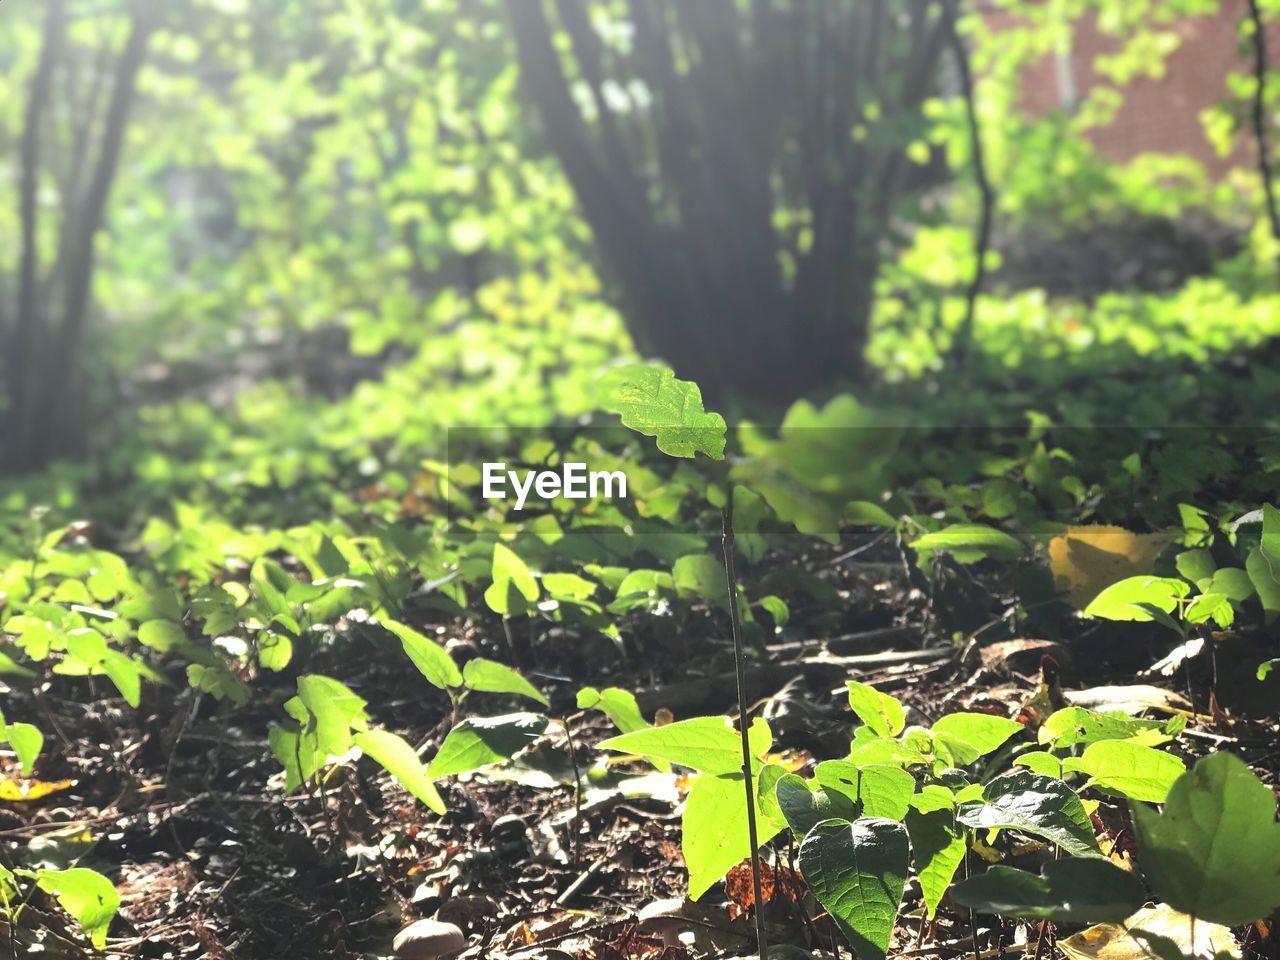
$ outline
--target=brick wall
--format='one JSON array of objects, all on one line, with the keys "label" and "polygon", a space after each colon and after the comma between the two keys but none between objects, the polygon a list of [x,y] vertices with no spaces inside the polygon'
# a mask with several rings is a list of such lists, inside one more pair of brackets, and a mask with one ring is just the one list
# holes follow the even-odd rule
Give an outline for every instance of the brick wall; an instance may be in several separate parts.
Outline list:
[{"label": "brick wall", "polygon": [[[1233,167],[1254,163],[1254,147],[1250,139],[1243,136],[1231,156],[1221,157],[1208,142],[1200,118],[1200,112],[1227,97],[1226,76],[1231,72],[1252,72],[1250,53],[1240,48],[1236,27],[1247,14],[1246,0],[1223,0],[1218,14],[1184,18],[1168,27],[1181,35],[1181,45],[1167,58],[1165,74],[1160,78],[1138,77],[1123,88],[1124,104],[1112,124],[1089,131],[1089,138],[1105,156],[1120,162],[1148,152],[1189,154],[1204,163],[1211,175],[1220,177]],[[1077,25],[1069,65],[1048,57],[1029,68],[1024,76],[1023,107],[1036,116],[1060,108],[1072,85],[1080,99],[1099,81],[1111,85],[1093,69],[1096,57],[1118,51],[1121,41],[1100,32],[1092,15]],[[995,11],[988,15],[988,25],[997,31],[1013,22],[1007,12]],[[1280,29],[1268,28],[1268,38],[1274,61],[1280,66]]]}]

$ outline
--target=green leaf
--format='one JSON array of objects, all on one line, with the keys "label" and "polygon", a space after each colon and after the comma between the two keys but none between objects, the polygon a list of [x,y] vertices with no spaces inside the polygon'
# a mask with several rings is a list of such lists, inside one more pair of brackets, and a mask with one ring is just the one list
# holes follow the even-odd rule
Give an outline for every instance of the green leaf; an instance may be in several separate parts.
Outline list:
[{"label": "green leaf", "polygon": [[1058,779],[1062,778],[1063,769],[1061,760],[1048,751],[1033,751],[1019,755],[1014,761],[1015,766],[1023,766],[1038,774]]},{"label": "green leaf", "polygon": [[676,588],[681,594],[697,596],[727,608],[727,580],[722,562],[709,554],[691,554],[677,559],[673,567],[672,574]]},{"label": "green leaf", "polygon": [[475,691],[514,694],[532,699],[544,706],[550,706],[547,698],[515,670],[500,663],[484,658],[475,658],[464,665],[462,675],[464,686]]},{"label": "green leaf", "polygon": [[1077,795],[1062,781],[1025,771],[1020,771],[997,778],[984,789],[984,802],[961,805],[956,818],[965,825],[975,829],[1014,829],[1050,840],[1072,856],[1100,856],[1089,817]]},{"label": "green leaf", "polygon": [[1066,707],[1055,712],[1046,719],[1039,730],[1038,738],[1041,743],[1050,743],[1056,749],[1108,740],[1125,740],[1140,738],[1143,743],[1154,747],[1172,738],[1160,733],[1162,725],[1158,722],[1134,718],[1117,711],[1097,712],[1080,707]]},{"label": "green leaf", "polygon": [[1063,922],[1121,922],[1142,905],[1146,898],[1145,888],[1138,878],[1106,860],[1094,858],[1073,859],[1046,862],[1039,875],[1005,866],[991,866],[984,873],[959,883],[951,893],[957,903],[982,912],[1010,916],[1048,919]]},{"label": "green leaf", "polygon": [[868,501],[852,501],[845,506],[844,521],[850,525],[883,527],[891,529],[895,527],[897,523],[896,519],[878,504]]},{"label": "green leaf", "polygon": [[1189,623],[1203,623],[1211,619],[1219,626],[1225,629],[1231,626],[1234,620],[1234,609],[1229,598],[1225,594],[1215,593],[1204,593],[1195,598],[1188,606],[1184,614],[1184,619]]},{"label": "green leaf", "polygon": [[541,596],[537,581],[524,561],[508,547],[501,543],[495,543],[494,547],[491,576],[493,581],[485,594],[486,603],[495,612],[505,615],[522,612],[525,605],[533,603]]},{"label": "green leaf", "polygon": [[41,731],[31,724],[19,722],[5,725],[2,732],[15,752],[24,773],[29,776],[43,747],[44,737]]},{"label": "green leaf", "polygon": [[516,713],[487,718],[469,718],[454,726],[428,767],[427,774],[433,779],[470,771],[507,760],[520,750],[530,745],[542,735],[549,723],[546,717],[529,713]]},{"label": "green leaf", "polygon": [[1137,576],[1124,579],[1107,587],[1090,602],[1083,612],[1085,616],[1102,618],[1117,621],[1132,621],[1149,622],[1155,620],[1168,621],[1168,617],[1160,618],[1159,613],[1169,614],[1176,608],[1177,602],[1189,593],[1190,587],[1186,582],[1178,579],[1147,576]]},{"label": "green leaf", "polygon": [[887,694],[881,693],[869,685],[851,680],[847,682],[850,705],[856,715],[880,737],[896,737],[905,728],[905,715],[903,706],[899,700]]},{"label": "green leaf", "polygon": [[1006,561],[1015,559],[1023,553],[1023,543],[1016,538],[1004,532],[982,524],[955,524],[935,532],[926,534],[910,544],[917,553],[948,552],[959,562],[970,563],[989,558]]},{"label": "green leaf", "polygon": [[623,424],[645,435],[654,437],[659,450],[671,456],[690,458],[700,452],[715,460],[723,460],[726,437],[726,423],[719,414],[705,412],[700,391],[696,384],[676,379],[670,369],[654,365],[632,365],[610,371],[601,381],[602,403],[605,409],[620,414]]},{"label": "green leaf", "polygon": [[1131,799],[1163,804],[1172,785],[1185,771],[1185,764],[1175,756],[1137,743],[1115,740],[1098,742],[1089,745],[1080,757],[1066,758],[1062,770],[1082,772],[1091,777],[1091,784],[1112,793]]},{"label": "green leaf", "polygon": [[293,657],[293,642],[286,634],[274,632],[264,632],[258,637],[257,656],[259,665],[264,669],[275,671],[281,671],[287,668]]},{"label": "green leaf", "polygon": [[463,686],[463,676],[452,658],[443,646],[429,639],[407,625],[393,620],[382,620],[382,625],[400,639],[403,649],[417,668],[430,683],[441,689]]},{"label": "green leaf", "polygon": [[1161,813],[1139,803],[1131,804],[1144,875],[1159,899],[1193,916],[1228,926],[1237,926],[1268,915],[1280,902],[1280,825],[1276,821],[1276,796],[1241,760],[1224,751],[1205,757],[1173,784]]},{"label": "green leaf", "polygon": [[1246,571],[1257,592],[1265,613],[1266,624],[1271,624],[1280,614],[1280,581],[1275,577],[1280,570],[1280,565],[1273,566],[1258,547],[1251,549],[1246,559]]},{"label": "green leaf", "polygon": [[371,729],[356,734],[353,741],[363,752],[386,770],[395,780],[437,814],[444,815],[446,811],[444,803],[413,748],[407,741],[395,734],[384,730]]},{"label": "green leaf", "polygon": [[858,805],[858,815],[879,817],[899,822],[906,813],[916,785],[913,776],[899,766],[884,764],[855,764],[848,761],[826,761],[818,764],[815,770],[815,778],[818,784],[829,792],[839,792]]},{"label": "green leaf", "polygon": [[305,675],[297,679],[298,699],[312,718],[316,737],[316,747],[322,756],[338,756],[346,752],[351,744],[351,727],[358,721],[364,721],[366,702],[337,680],[322,675]]},{"label": "green leaf", "polygon": [[65,870],[44,870],[37,873],[37,883],[41,889],[55,897],[62,908],[76,920],[98,949],[105,948],[107,931],[120,906],[120,895],[107,878],[95,871],[85,868],[73,868]]},{"label": "green leaf", "polygon": [[807,782],[798,776],[789,773],[779,778],[775,788],[775,796],[784,820],[797,838],[802,839],[818,823],[835,818],[853,820],[857,815],[857,809],[852,800],[839,791],[828,791],[814,783]]},{"label": "green leaf", "polygon": [[800,848],[799,866],[814,895],[835,920],[861,960],[884,960],[905,886],[909,855],[908,833],[899,823],[877,818],[868,818],[851,823],[845,820],[829,820],[817,825],[809,832]]},{"label": "green leaf", "polygon": [[[699,717],[657,727],[649,727],[606,740],[598,744],[600,748],[665,760],[711,775],[724,775],[741,772],[742,758],[740,734],[727,717]],[[762,756],[772,744],[772,735],[767,723],[762,718],[755,718],[749,731],[750,753],[756,758]]]},{"label": "green leaf", "polygon": [[613,687],[601,691],[589,686],[581,689],[578,693],[576,702],[579,710],[597,709],[604,713],[615,725],[621,733],[629,733],[647,728],[649,724],[645,721],[639,709],[635,696],[630,692],[621,688]]},{"label": "green leaf", "polygon": [[939,904],[950,887],[955,874],[964,858],[966,847],[964,832],[956,823],[953,807],[920,810],[913,802],[913,808],[906,813],[905,824],[909,834],[927,914],[931,919],[936,916]]},{"label": "green leaf", "polygon": [[144,645],[163,653],[177,648],[181,648],[187,644],[187,638],[185,632],[180,624],[169,620],[150,620],[140,625],[138,629],[138,641]]},{"label": "green leaf", "polygon": [[957,766],[966,766],[999,748],[1010,738],[1026,728],[1015,720],[985,714],[960,712],[944,716],[932,725],[931,731],[951,752]]},{"label": "green leaf", "polygon": [[1193,583],[1212,577],[1217,567],[1210,550],[1203,548],[1196,548],[1179,553],[1175,559],[1175,565],[1180,575]]},{"label": "green leaf", "polygon": [[[682,849],[689,874],[689,897],[695,901],[731,869],[750,855],[750,848],[746,806],[747,800],[741,772],[721,776],[701,774],[689,790],[682,819]],[[759,844],[763,844],[773,837],[784,825],[781,820],[764,816],[759,807],[757,789],[752,789],[752,800],[756,805]]]}]

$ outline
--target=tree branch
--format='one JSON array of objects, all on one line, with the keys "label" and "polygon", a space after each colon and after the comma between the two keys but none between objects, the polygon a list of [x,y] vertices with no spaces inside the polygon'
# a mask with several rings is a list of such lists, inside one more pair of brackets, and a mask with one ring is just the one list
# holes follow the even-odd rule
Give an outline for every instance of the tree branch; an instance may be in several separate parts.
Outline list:
[{"label": "tree branch", "polygon": [[1278,210],[1270,158],[1269,142],[1266,124],[1266,91],[1269,68],[1265,29],[1258,0],[1247,0],[1254,33],[1253,40],[1255,84],[1252,113],[1252,118],[1258,153],[1258,167],[1262,180],[1272,236],[1280,243],[1280,210]]},{"label": "tree branch", "polygon": [[989,246],[995,202],[995,192],[987,174],[979,119],[976,106],[973,77],[968,51],[958,29],[958,0],[944,0],[943,9],[948,28],[948,40],[956,59],[962,95],[965,102],[968,128],[975,178],[981,194],[981,212],[975,243],[976,266],[966,296],[966,310],[954,347],[954,356],[958,367],[962,369],[968,364],[973,342],[977,300],[985,278],[986,254]]}]

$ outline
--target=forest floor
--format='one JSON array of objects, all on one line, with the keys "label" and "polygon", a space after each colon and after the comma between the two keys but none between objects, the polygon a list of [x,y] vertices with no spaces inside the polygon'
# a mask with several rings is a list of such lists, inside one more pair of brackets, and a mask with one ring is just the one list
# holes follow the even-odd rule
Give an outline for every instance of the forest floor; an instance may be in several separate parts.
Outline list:
[{"label": "forest floor", "polygon": [[[290,675],[257,677],[255,704],[233,714],[195,692],[149,687],[140,711],[85,686],[84,678],[56,678],[52,691],[35,696],[35,711],[58,743],[31,794],[0,803],[0,842],[26,846],[47,866],[65,865],[96,843],[95,859],[113,868],[123,901],[106,953],[121,958],[386,958],[394,934],[410,920],[431,916],[457,924],[469,938],[464,957],[680,960],[752,954],[752,896],[745,866],[683,913],[682,938],[638,930],[640,909],[685,893],[679,814],[682,779],[624,762],[607,769],[590,747],[612,731],[602,716],[574,713],[572,692],[583,683],[636,687],[636,670],[589,661],[561,636],[536,644],[538,682],[557,688],[550,715],[567,717],[572,739],[550,735],[506,768],[442,785],[449,813],[437,818],[385,776],[367,775],[354,764],[336,765],[321,787],[287,795],[264,734],[293,689]],[[854,720],[839,694],[846,678],[857,678],[904,700],[910,722],[928,723],[948,710],[978,711],[1032,721],[1037,710],[1066,703],[1191,719],[1178,748],[1186,760],[1219,748],[1239,753],[1273,787],[1280,771],[1280,736],[1274,722],[1253,719],[1239,665],[1257,665],[1264,649],[1249,638],[1224,636],[1201,657],[1154,672],[1149,650],[1100,657],[1086,634],[1059,642],[1025,639],[957,645],[929,624],[926,606],[890,563],[831,564],[827,556],[820,565],[846,595],[882,598],[870,615],[849,613],[810,639],[776,644],[750,671],[752,710],[771,721],[783,763],[800,771],[846,744]],[[1058,932],[1027,923],[978,917],[945,902],[935,923],[924,923],[917,886],[911,886],[889,956],[987,958],[1023,953],[1051,960]],[[646,714],[669,709],[677,717],[736,710],[729,641],[710,639],[651,658],[638,700]],[[779,839],[767,849],[765,918],[771,940],[835,957],[830,923],[804,891],[792,847]],[[349,658],[337,670],[414,743],[434,743],[449,718],[404,674],[374,663],[353,677]],[[32,902],[26,920],[46,927],[39,956],[59,960],[93,955],[59,912]],[[464,642],[454,654],[501,652],[501,640],[471,622],[440,624]],[[1280,958],[1280,937],[1260,927],[1237,932],[1247,960]],[[1123,848],[1128,817],[1120,803],[1101,804],[1094,824]],[[17,931],[0,931],[0,955],[35,956]]]}]

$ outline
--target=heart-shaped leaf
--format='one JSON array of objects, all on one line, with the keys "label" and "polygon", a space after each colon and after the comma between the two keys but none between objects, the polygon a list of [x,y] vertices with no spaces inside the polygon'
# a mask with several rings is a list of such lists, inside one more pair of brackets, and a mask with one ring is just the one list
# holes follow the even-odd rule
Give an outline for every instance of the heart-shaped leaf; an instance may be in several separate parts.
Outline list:
[{"label": "heart-shaped leaf", "polygon": [[838,819],[825,821],[811,829],[800,847],[799,860],[800,869],[816,898],[836,921],[861,960],[884,960],[902,897],[908,869],[909,843],[906,829],[900,824],[880,818],[867,818],[853,822]]},{"label": "heart-shaped leaf", "polygon": [[1032,834],[1051,841],[1073,856],[1100,856],[1089,817],[1077,795],[1062,781],[1026,771],[1020,771],[995,779],[984,789],[984,802],[961,805],[956,817],[961,823],[976,829],[1013,829]]},{"label": "heart-shaped leaf", "polygon": [[1161,901],[1199,918],[1234,927],[1267,915],[1280,903],[1280,825],[1276,821],[1276,797],[1240,759],[1222,751],[1204,758],[1172,785],[1162,813],[1138,803],[1132,806],[1144,875]]}]

